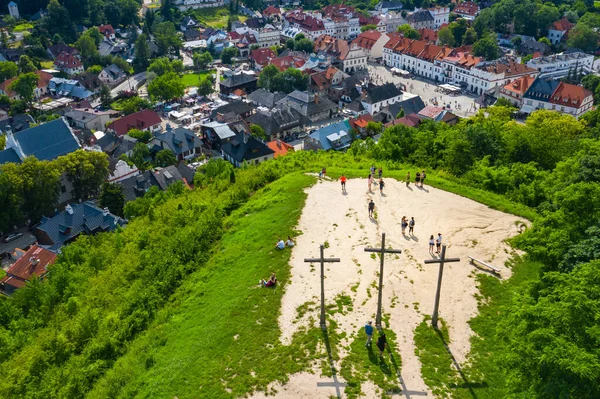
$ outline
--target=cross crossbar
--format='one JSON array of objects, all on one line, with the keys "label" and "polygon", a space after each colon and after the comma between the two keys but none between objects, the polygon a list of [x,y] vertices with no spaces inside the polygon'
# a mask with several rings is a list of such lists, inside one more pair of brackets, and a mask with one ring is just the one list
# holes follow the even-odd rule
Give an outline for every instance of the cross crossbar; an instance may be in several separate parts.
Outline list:
[{"label": "cross crossbar", "polygon": [[383,250],[380,248],[364,248],[365,253],[366,252],[385,253],[402,253],[402,250],[392,249],[383,249]]},{"label": "cross crossbar", "polygon": [[445,263],[458,262],[460,261],[460,258],[448,258],[444,259],[429,259],[424,261],[425,264]]}]

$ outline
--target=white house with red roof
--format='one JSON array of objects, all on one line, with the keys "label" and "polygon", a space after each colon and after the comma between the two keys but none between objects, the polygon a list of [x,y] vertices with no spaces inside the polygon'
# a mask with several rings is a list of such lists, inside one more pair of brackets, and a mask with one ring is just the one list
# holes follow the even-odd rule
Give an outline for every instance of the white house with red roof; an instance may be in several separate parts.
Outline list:
[{"label": "white house with red roof", "polygon": [[63,51],[55,58],[54,63],[54,68],[64,72],[68,75],[76,75],[84,72],[84,68],[83,64],[80,59],[76,56],[72,54],[68,54],[67,52]]},{"label": "white house with red roof", "polygon": [[255,69],[260,70],[267,65],[271,63],[271,61],[277,57],[276,53],[270,48],[258,48],[260,49],[251,50],[249,58],[254,62]]},{"label": "white house with red roof", "polygon": [[319,19],[312,15],[308,14],[301,10],[293,10],[295,11],[288,12],[285,16],[285,25],[294,27],[299,29],[303,32],[305,36],[313,40],[317,37],[326,33],[325,28],[323,21]]},{"label": "white house with red roof", "polygon": [[116,120],[109,125],[108,125],[107,129],[114,131],[119,136],[125,135],[129,130],[134,129],[145,131],[149,131],[153,133],[157,132],[161,130],[161,123],[162,121],[159,115],[155,112],[151,110],[142,110],[142,111],[126,116]]},{"label": "white house with red roof", "polygon": [[374,59],[381,59],[383,55],[383,49],[385,45],[390,39],[387,34],[383,33],[376,30],[370,30],[361,33],[357,37],[353,42],[359,47],[363,49],[369,58]]},{"label": "white house with red roof", "polygon": [[473,1],[463,1],[454,8],[453,13],[458,15],[467,20],[473,21],[479,13],[480,9],[478,4]]},{"label": "white house with red roof", "polygon": [[559,43],[564,39],[566,39],[566,36],[570,30],[574,27],[574,24],[569,21],[565,16],[561,20],[555,21],[552,25],[548,30],[548,38],[551,43],[555,45]]},{"label": "white house with red roof", "polygon": [[[34,72],[38,77],[38,81],[37,86],[34,90],[34,97],[37,99],[47,94],[48,94],[48,89],[49,83],[53,76],[49,73],[39,70]],[[10,86],[16,79],[16,77],[3,81],[0,85],[0,94],[6,95],[12,99],[18,99],[20,98],[17,94],[10,90]]]},{"label": "white house with red roof", "polygon": [[581,86],[560,82],[558,86],[550,97],[549,101],[551,105],[551,109],[559,111],[559,112],[569,114],[577,118],[590,110],[593,105],[593,93]]},{"label": "white house with red roof", "polygon": [[102,35],[111,40],[115,40],[115,31],[112,25],[109,24],[105,25],[98,26],[98,29]]},{"label": "white house with red roof", "polygon": [[282,17],[281,9],[273,5],[269,5],[262,13],[265,18],[267,18],[278,21],[281,21]]},{"label": "white house with red roof", "polygon": [[6,276],[0,280],[0,288],[4,293],[8,295],[12,294],[15,290],[24,286],[30,281],[35,278],[41,279],[48,273],[48,267],[54,263],[58,256],[53,252],[43,248],[37,245],[33,245],[27,252],[21,253],[22,250],[16,251],[20,256],[15,263],[10,266],[6,273]]}]

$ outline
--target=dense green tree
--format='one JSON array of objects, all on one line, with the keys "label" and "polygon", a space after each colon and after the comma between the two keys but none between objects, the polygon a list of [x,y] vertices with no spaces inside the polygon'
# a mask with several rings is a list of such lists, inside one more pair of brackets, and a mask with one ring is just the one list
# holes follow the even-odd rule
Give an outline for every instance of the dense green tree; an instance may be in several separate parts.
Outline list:
[{"label": "dense green tree", "polygon": [[118,27],[120,23],[121,19],[121,10],[116,2],[112,1],[105,3],[103,10],[104,15],[110,24],[114,27]]},{"label": "dense green tree", "polygon": [[259,76],[258,82],[258,86],[266,90],[270,91],[274,91],[273,88],[274,81],[276,77],[279,73],[279,69],[275,66],[270,64],[264,67],[261,72]]},{"label": "dense green tree", "polygon": [[97,27],[93,26],[85,31],[82,35],[82,36],[86,36],[91,38],[93,39],[96,46],[100,45],[104,38]]},{"label": "dense green tree", "polygon": [[183,83],[181,78],[175,72],[169,72],[154,79],[148,86],[148,93],[153,100],[168,101],[183,96],[185,90],[185,86]]},{"label": "dense green tree", "polygon": [[24,74],[34,72],[38,70],[32,60],[26,55],[22,55],[19,59],[18,64],[19,73]]},{"label": "dense green tree", "polygon": [[148,109],[152,107],[152,104],[148,101],[138,96],[133,96],[133,97],[121,100],[119,109],[123,112],[124,115],[127,115],[138,112],[144,109]]},{"label": "dense green tree", "polygon": [[214,90],[214,86],[212,82],[209,79],[205,78],[204,79],[200,78],[199,80],[198,87],[198,94],[205,96],[207,96],[211,94]]},{"label": "dense green tree", "polygon": [[18,72],[19,72],[18,67],[14,62],[7,61],[3,61],[1,62],[0,63],[0,81],[4,81],[14,77],[17,76]]},{"label": "dense green tree", "polygon": [[142,33],[138,37],[135,42],[134,48],[135,56],[134,63],[133,63],[135,71],[142,71],[147,69],[149,65],[150,54],[150,50],[147,35]]},{"label": "dense green tree", "polygon": [[211,55],[208,51],[205,51],[201,53],[194,53],[192,59],[193,57],[193,64],[195,69],[198,70],[203,70],[207,68],[213,61],[213,57]]},{"label": "dense green tree", "polygon": [[312,53],[314,49],[314,45],[312,41],[308,39],[303,39],[295,41],[294,51],[302,51],[308,53]]},{"label": "dense green tree", "polygon": [[176,56],[179,52],[179,49],[181,45],[181,39],[178,35],[175,26],[172,22],[160,22],[154,31],[155,40],[161,55],[175,54]]},{"label": "dense green tree", "polygon": [[267,138],[267,137],[264,130],[261,126],[255,124],[251,124],[250,126],[250,130],[253,136],[254,136],[262,140],[268,139]]},{"label": "dense green tree", "polygon": [[89,67],[88,67],[86,71],[87,72],[96,75],[100,74],[103,69],[103,67],[99,65],[93,65]]},{"label": "dense green tree", "polygon": [[73,186],[72,197],[77,200],[85,200],[93,197],[98,194],[101,184],[105,181],[109,174],[108,167],[108,159],[105,153],[99,152],[78,150],[74,152],[58,158],[61,170],[66,173],[66,176]]},{"label": "dense green tree", "polygon": [[89,62],[95,58],[99,56],[99,52],[93,38],[89,36],[82,35],[77,41],[74,45],[79,51],[84,62]]},{"label": "dense green tree", "polygon": [[494,60],[500,57],[501,51],[496,41],[493,34],[488,34],[478,40],[473,46],[473,54],[476,56],[481,56],[488,60]]},{"label": "dense green tree", "polygon": [[101,87],[100,92],[100,100],[103,107],[109,107],[112,101],[112,97],[110,88],[106,85],[104,83]]},{"label": "dense green tree", "polygon": [[[22,179],[19,191],[22,199],[22,211],[27,217],[33,221],[38,221],[43,215],[51,215],[60,192],[60,172],[55,163],[44,161],[40,161],[32,157],[27,157],[22,164],[15,167],[12,172],[17,173]],[[6,172],[5,166],[1,171]],[[11,168],[9,163],[6,168]]]},{"label": "dense green tree", "polygon": [[133,128],[128,131],[127,134],[128,135],[138,140],[139,142],[147,144],[152,138],[152,133],[148,130],[141,130]]},{"label": "dense green tree", "polygon": [[460,44],[463,43],[464,37],[469,26],[466,20],[461,18],[449,24],[448,28],[451,32],[454,39],[454,43]]},{"label": "dense green tree", "polygon": [[121,15],[120,22],[121,25],[126,26],[133,24],[137,24],[138,20],[138,12],[140,7],[139,3],[134,0],[117,0],[117,4],[120,10]]},{"label": "dense green tree", "polygon": [[44,19],[44,25],[49,32],[61,34],[59,35],[67,41],[74,41],[76,37],[76,33],[75,28],[70,16],[69,11],[56,0],[50,0],[47,7],[48,17]]},{"label": "dense green tree", "polygon": [[397,30],[399,33],[403,34],[403,36],[409,39],[419,39],[420,35],[418,31],[407,24],[403,24],[398,27]]},{"label": "dense green tree", "polygon": [[446,27],[441,29],[438,31],[438,39],[440,44],[444,46],[450,46],[450,47],[454,46],[456,42],[454,36],[450,27]]},{"label": "dense green tree", "polygon": [[294,49],[295,44],[295,40],[291,38],[286,40],[286,48],[292,50]]},{"label": "dense green tree", "polygon": [[293,68],[289,68],[284,71],[279,73],[275,76],[271,85],[271,91],[278,91],[286,93],[289,93],[295,90],[305,91],[308,86],[308,76],[304,74],[300,70]]},{"label": "dense green tree", "polygon": [[34,92],[37,87],[37,85],[40,77],[36,74],[31,72],[29,73],[21,74],[10,84],[9,88],[13,91],[24,101],[25,101],[29,106],[34,97]]},{"label": "dense green tree", "polygon": [[130,159],[139,170],[143,172],[143,171],[147,170],[152,166],[148,163],[151,157],[150,151],[145,143],[137,142],[134,147]]},{"label": "dense green tree", "polygon": [[229,47],[224,49],[223,50],[221,54],[221,60],[223,64],[228,64],[226,65],[232,64],[232,58],[238,56],[238,51],[236,47]]},{"label": "dense green tree", "polygon": [[164,149],[159,151],[158,151],[154,157],[154,165],[160,167],[164,167],[177,164],[177,158],[175,154],[169,149]]},{"label": "dense green tree", "polygon": [[161,76],[169,72],[173,72],[174,70],[172,63],[168,57],[163,57],[154,59],[147,69],[148,72],[154,72],[156,75]]},{"label": "dense green tree", "polygon": [[99,198],[99,203],[102,208],[107,207],[112,214],[117,215],[123,217],[123,209],[125,205],[125,198],[122,186],[116,183],[104,182],[101,187]]},{"label": "dense green tree", "polygon": [[572,29],[569,32],[567,43],[568,46],[578,48],[584,51],[589,51],[587,52],[595,51],[598,47],[598,41],[600,37],[598,33],[588,26],[580,22]]},{"label": "dense green tree", "polygon": [[361,26],[361,32],[363,32],[371,30],[377,30],[377,25],[372,24],[369,24]]}]

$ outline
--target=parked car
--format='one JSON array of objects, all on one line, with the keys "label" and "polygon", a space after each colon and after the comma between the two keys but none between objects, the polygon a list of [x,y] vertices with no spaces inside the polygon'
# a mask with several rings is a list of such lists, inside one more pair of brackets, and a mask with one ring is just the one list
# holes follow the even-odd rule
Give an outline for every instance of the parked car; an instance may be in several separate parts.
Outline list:
[{"label": "parked car", "polygon": [[23,235],[23,233],[13,233],[6,237],[4,240],[5,243],[8,243],[22,237]]}]

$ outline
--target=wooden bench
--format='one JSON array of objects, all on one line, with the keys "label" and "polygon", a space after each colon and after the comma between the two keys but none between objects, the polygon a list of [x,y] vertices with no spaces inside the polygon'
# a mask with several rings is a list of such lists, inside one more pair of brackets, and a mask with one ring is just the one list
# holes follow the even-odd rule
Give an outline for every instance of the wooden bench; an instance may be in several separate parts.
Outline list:
[{"label": "wooden bench", "polygon": [[488,263],[475,258],[470,256],[467,257],[470,259],[470,263],[473,264],[477,263],[488,268],[493,272],[496,274],[500,274],[501,270],[495,267]]}]

